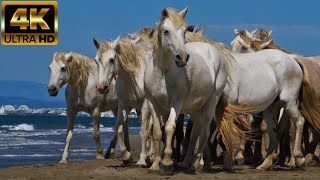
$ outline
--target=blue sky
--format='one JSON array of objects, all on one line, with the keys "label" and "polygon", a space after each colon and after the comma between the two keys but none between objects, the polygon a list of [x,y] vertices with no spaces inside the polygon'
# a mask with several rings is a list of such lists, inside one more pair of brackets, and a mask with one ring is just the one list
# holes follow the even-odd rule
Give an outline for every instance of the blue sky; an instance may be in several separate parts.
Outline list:
[{"label": "blue sky", "polygon": [[108,38],[116,38],[118,35],[136,31],[140,28],[147,25],[152,26],[158,21],[162,8],[167,7],[173,7],[180,10],[189,5],[189,11],[187,15],[187,21],[189,24],[200,25],[206,28],[207,36],[217,41],[223,42],[229,45],[234,36],[233,31],[234,28],[247,28],[249,31],[259,27],[265,27],[273,30],[273,36],[277,43],[283,47],[304,55],[315,55],[320,54],[320,1],[316,0],[269,0],[263,1],[243,0],[239,1],[233,0],[138,0],[109,0],[97,0],[83,1],[70,0],[66,1],[59,1],[59,44],[56,46],[40,46],[36,47],[28,46],[4,46],[0,45],[0,80],[16,80],[31,81],[47,83],[49,79],[49,74],[48,67],[55,51],[71,51],[78,52],[93,57],[95,56],[96,50],[92,42],[92,38],[95,37],[100,40]]}]

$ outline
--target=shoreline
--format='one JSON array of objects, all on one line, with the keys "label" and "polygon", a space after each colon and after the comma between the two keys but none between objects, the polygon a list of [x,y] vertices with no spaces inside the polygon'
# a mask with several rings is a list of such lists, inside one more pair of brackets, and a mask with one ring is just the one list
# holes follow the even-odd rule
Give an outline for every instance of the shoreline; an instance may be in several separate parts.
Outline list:
[{"label": "shoreline", "polygon": [[[213,166],[212,172],[204,172],[199,169],[195,175],[186,174],[185,171],[177,170],[173,176],[162,176],[157,172],[149,172],[148,168],[144,168],[138,167],[133,164],[130,166],[123,166],[120,158],[116,159],[98,160],[93,159],[87,162],[81,162],[64,164],[44,165],[39,166],[35,165],[29,166],[13,166],[8,168],[0,169],[0,179],[78,179],[76,180],[85,179],[104,179],[108,178],[113,179],[166,179],[210,179],[214,178],[219,179],[294,179],[320,179],[319,167],[306,167],[302,169],[292,169],[276,167],[270,171],[263,171],[254,169],[249,166],[234,166],[234,172],[224,172],[221,166]],[[132,149],[132,155],[134,162],[138,161],[140,149],[140,135],[130,135],[130,141]]]}]

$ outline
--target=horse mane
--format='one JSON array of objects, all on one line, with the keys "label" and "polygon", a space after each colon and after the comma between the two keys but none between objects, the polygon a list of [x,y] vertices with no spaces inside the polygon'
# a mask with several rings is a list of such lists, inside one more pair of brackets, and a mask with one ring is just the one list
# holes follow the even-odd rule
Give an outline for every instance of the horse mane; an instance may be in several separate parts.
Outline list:
[{"label": "horse mane", "polygon": [[[252,47],[254,51],[260,51],[258,50],[269,49],[275,49],[279,50],[288,54],[297,54],[289,50],[284,49],[275,43],[273,39],[269,37],[262,41],[254,41],[251,43],[251,47]],[[260,47],[260,45],[266,42],[270,41],[271,39],[271,41],[267,46],[262,49]]]},{"label": "horse mane", "polygon": [[288,54],[297,54],[289,50],[284,49],[275,43],[275,42],[269,35],[267,30],[263,28],[259,28],[259,33],[258,38],[259,40],[252,41],[251,47],[256,51],[262,50],[261,48],[260,50],[260,45],[271,40],[271,42],[265,47],[262,49],[275,49],[279,50]]},{"label": "horse mane", "polygon": [[131,43],[133,42],[129,39],[121,39],[119,43],[119,47],[115,49],[118,57],[120,68],[121,68],[130,76],[134,76],[140,73],[141,69],[141,63],[145,63],[147,54],[147,50],[139,45],[140,44]]},{"label": "horse mane", "polygon": [[[82,86],[86,85],[88,78],[88,76],[94,72],[94,68],[91,63],[92,63],[93,59],[84,55],[72,52],[69,53],[57,52],[54,57],[56,62],[63,62],[66,66],[70,73],[70,82],[74,81],[75,86]],[[71,56],[72,60],[71,61],[67,61],[67,56]]]},{"label": "horse mane", "polygon": [[238,30],[238,34],[240,37],[241,38],[242,38],[245,43],[250,44],[252,41],[250,37],[249,38],[245,30]]}]

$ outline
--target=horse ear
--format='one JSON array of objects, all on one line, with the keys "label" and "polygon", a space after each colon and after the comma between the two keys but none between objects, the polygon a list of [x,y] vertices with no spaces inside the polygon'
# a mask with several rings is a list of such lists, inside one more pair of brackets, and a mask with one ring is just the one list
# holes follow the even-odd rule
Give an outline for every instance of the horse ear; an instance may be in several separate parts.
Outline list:
[{"label": "horse ear", "polygon": [[118,49],[121,37],[122,36],[119,36],[116,38],[117,39],[113,41],[111,45],[112,49],[117,50]]},{"label": "horse ear", "polygon": [[234,33],[236,36],[239,35],[239,30],[238,29],[234,29]]},{"label": "horse ear", "polygon": [[71,62],[73,58],[72,55],[73,52],[72,52],[65,54],[65,58],[67,62]]},{"label": "horse ear", "polygon": [[260,47],[262,49],[263,49],[271,43],[272,39],[268,41],[261,44]]},{"label": "horse ear", "polygon": [[100,43],[94,38],[93,37],[93,41],[96,48],[99,49],[100,45]]},{"label": "horse ear", "polygon": [[138,37],[136,38],[130,41],[134,44],[138,44],[141,39],[141,37]]},{"label": "horse ear", "polygon": [[148,35],[150,39],[151,38],[152,38],[154,34],[155,30],[153,28],[149,33]]},{"label": "horse ear", "polygon": [[245,28],[245,31],[246,35],[250,38],[252,38],[252,34],[251,36],[250,32],[248,32]]},{"label": "horse ear", "polygon": [[136,35],[131,33],[127,33],[126,35],[131,39],[133,39]]},{"label": "horse ear", "polygon": [[168,17],[168,13],[167,8],[164,8],[161,13],[161,17],[160,20],[162,21],[166,18]]},{"label": "horse ear", "polygon": [[181,15],[184,19],[188,11],[188,5],[186,8],[179,12],[180,16]]},{"label": "horse ear", "polygon": [[272,31],[271,29],[268,33],[268,37],[271,37]]},{"label": "horse ear", "polygon": [[249,34],[253,35],[257,34],[258,29],[256,29],[254,30]]},{"label": "horse ear", "polygon": [[194,32],[195,28],[195,26],[194,25],[190,25],[187,27],[187,31]]}]

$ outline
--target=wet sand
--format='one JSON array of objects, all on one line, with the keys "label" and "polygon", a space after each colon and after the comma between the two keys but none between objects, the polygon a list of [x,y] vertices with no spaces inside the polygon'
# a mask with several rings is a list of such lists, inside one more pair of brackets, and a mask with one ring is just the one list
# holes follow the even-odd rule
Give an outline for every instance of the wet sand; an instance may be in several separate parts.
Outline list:
[{"label": "wet sand", "polygon": [[[235,179],[239,180],[246,179],[320,179],[320,167],[306,167],[302,169],[291,169],[275,167],[270,171],[262,171],[254,169],[249,166],[234,166],[234,172],[223,172],[221,166],[213,166],[213,170],[210,172],[197,171],[195,175],[188,174],[183,171],[175,171],[174,176],[163,176],[158,173],[150,173],[147,168],[142,168],[133,166],[123,166],[121,159],[117,159],[101,160],[93,160],[89,162],[77,163],[61,164],[38,166],[18,166],[0,170],[0,179],[78,179],[76,180],[85,179]],[[139,146],[140,142],[138,136],[133,136],[131,140],[134,161],[137,161],[139,156]]]}]

